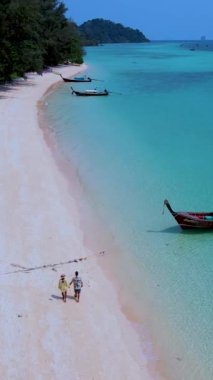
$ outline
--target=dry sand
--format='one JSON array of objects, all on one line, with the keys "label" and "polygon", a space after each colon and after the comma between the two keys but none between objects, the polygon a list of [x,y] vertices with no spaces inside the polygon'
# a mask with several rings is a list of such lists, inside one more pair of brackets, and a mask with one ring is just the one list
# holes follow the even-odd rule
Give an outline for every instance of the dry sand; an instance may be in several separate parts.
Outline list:
[{"label": "dry sand", "polygon": [[[136,333],[121,311],[117,296],[112,284],[98,264],[99,260],[105,260],[103,255],[94,256],[94,252],[90,252],[84,243],[84,233],[81,229],[77,204],[65,177],[59,169],[38,125],[38,116],[37,103],[48,89],[62,79],[58,76],[50,72],[42,75],[30,74],[27,81],[19,81],[15,85],[2,87],[0,93],[0,118],[1,122],[0,153],[0,327],[1,334],[0,349],[0,379],[13,380],[52,380],[56,379],[83,380],[146,380],[151,379],[147,368],[148,364]],[[63,303],[58,288],[58,281],[61,273],[65,273],[69,281],[75,270],[79,270],[84,283],[79,305],[73,298],[73,289],[70,289],[67,303]],[[87,68],[83,65],[79,67],[70,66],[57,68],[64,76],[73,75]],[[86,260],[50,267],[51,264],[65,263],[83,257],[90,257]]]}]

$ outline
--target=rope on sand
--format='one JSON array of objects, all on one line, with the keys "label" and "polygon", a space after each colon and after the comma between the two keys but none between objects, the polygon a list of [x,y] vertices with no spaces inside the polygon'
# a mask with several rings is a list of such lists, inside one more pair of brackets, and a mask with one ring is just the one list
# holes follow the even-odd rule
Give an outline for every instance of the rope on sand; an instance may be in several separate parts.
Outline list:
[{"label": "rope on sand", "polygon": [[3,273],[6,274],[12,274],[21,272],[24,273],[28,273],[32,271],[37,270],[43,269],[50,268],[54,269],[56,266],[64,265],[73,263],[77,263],[88,259],[93,257],[99,255],[103,256],[105,253],[105,251],[101,251],[99,252],[94,254],[86,257],[82,257],[77,259],[71,260],[65,261],[67,262],[63,262],[52,264],[48,264],[40,266],[27,268],[16,264],[10,264],[17,267],[22,268],[14,271]]}]

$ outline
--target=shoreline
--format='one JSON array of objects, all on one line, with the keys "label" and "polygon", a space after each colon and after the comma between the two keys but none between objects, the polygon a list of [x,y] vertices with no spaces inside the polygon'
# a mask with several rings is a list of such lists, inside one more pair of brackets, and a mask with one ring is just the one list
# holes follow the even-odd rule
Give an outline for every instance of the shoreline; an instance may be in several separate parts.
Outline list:
[{"label": "shoreline", "polygon": [[[149,364],[141,348],[137,334],[121,312],[119,303],[111,282],[106,278],[96,260],[85,260],[70,266],[62,265],[63,262],[92,256],[93,252],[86,249],[78,210],[67,181],[57,167],[49,147],[44,140],[43,132],[38,128],[37,107],[43,97],[62,80],[52,73],[45,73],[42,77],[32,74],[28,80],[1,94],[0,107],[3,122],[1,148],[1,215],[0,219],[1,267],[1,298],[4,306],[0,323],[3,333],[1,342],[3,355],[0,360],[2,376],[8,379],[18,379],[22,376],[37,380],[38,374],[43,379],[58,379],[62,376],[70,377],[70,371],[73,379],[133,379],[147,380],[151,379],[148,369]],[[85,283],[80,304],[76,304],[70,297],[74,290],[69,291],[69,297],[66,305],[62,304],[57,284],[61,272],[65,272],[69,280],[72,276],[75,270],[79,270]],[[87,68],[84,64],[82,67],[63,67],[59,69],[63,75],[74,75]],[[49,268],[47,264],[60,263],[59,268]],[[42,270],[35,270],[40,266]]]},{"label": "shoreline", "polygon": [[[153,379],[164,380],[171,378],[168,372],[167,363],[167,352],[162,353],[161,338],[159,344],[159,337],[162,338],[157,332],[159,327],[150,323],[150,314],[155,312],[148,302],[147,294],[143,294],[143,313],[141,307],[137,307],[137,298],[132,297],[132,292],[126,284],[126,276],[123,274],[127,271],[125,264],[127,260],[116,239],[108,230],[106,223],[102,220],[95,207],[95,204],[91,204],[91,201],[75,167],[72,163],[61,150],[56,137],[54,129],[48,124],[48,119],[45,115],[45,104],[48,97],[52,93],[51,88],[42,98],[39,103],[39,125],[44,135],[45,140],[53,155],[56,165],[67,181],[69,190],[74,197],[79,212],[80,228],[83,232],[84,238],[84,243],[87,250],[94,252],[102,252],[106,253],[103,260],[98,259],[98,254],[96,257],[97,264],[101,269],[104,276],[112,283],[117,299],[119,308],[126,321],[136,333],[146,357],[148,361],[147,368]],[[130,277],[134,277],[134,271],[130,270]],[[123,266],[123,272],[119,269]],[[146,279],[146,273],[142,274]]]}]

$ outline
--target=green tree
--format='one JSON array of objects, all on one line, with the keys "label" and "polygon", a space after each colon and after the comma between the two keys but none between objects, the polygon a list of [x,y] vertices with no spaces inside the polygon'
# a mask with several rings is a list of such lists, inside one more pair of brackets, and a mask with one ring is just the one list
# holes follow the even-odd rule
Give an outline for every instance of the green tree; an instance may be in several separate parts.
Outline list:
[{"label": "green tree", "polygon": [[74,23],[68,20],[65,16],[66,9],[63,3],[59,2],[55,0],[40,0],[41,14],[42,39],[43,41],[43,60],[46,65],[55,65],[66,60],[75,60],[77,57],[82,63],[82,50],[80,46],[80,38],[78,30]]},{"label": "green tree", "polygon": [[55,0],[1,0],[0,5],[0,80],[6,80],[10,79],[14,76],[21,76],[28,71],[41,71],[46,65],[56,65],[66,60],[76,61],[81,64],[83,54],[78,29],[76,25],[65,17],[66,9],[62,2]]},{"label": "green tree", "polygon": [[39,15],[37,0],[31,0],[31,2],[24,0],[13,0],[11,1],[5,1],[1,3],[0,14],[0,36],[1,40],[0,47],[0,77],[4,79],[9,79],[14,75],[23,75],[26,71],[33,70],[38,70],[42,68],[42,57],[40,49],[40,33],[38,21]]}]

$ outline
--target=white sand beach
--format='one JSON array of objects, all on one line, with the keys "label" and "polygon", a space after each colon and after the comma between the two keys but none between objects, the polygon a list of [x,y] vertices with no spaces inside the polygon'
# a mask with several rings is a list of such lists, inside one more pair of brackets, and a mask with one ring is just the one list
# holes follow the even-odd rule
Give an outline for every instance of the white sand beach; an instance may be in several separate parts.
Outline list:
[{"label": "white sand beach", "polygon": [[[42,130],[38,125],[38,114],[37,103],[52,85],[62,82],[60,77],[51,72],[46,72],[41,76],[34,74],[29,75],[27,80],[20,81],[11,86],[3,86],[0,90],[0,118],[1,122],[0,155],[0,327],[1,334],[0,349],[0,379],[11,380],[58,380],[63,378],[68,380],[151,380],[147,361],[138,336],[121,311],[118,298],[112,284],[98,264],[99,260],[104,260],[104,256],[89,251],[84,242],[84,232],[80,224],[78,208],[71,187],[63,173],[59,170],[49,146],[46,144]],[[73,277],[75,270],[79,271],[84,283],[79,304],[73,298],[73,287],[69,292],[67,302],[63,303],[57,286],[61,273],[65,273],[69,281]],[[66,78],[85,70],[86,65],[80,67],[68,66],[57,68]],[[92,256],[86,260],[66,264],[66,262]],[[65,264],[50,266],[59,263]]]}]

